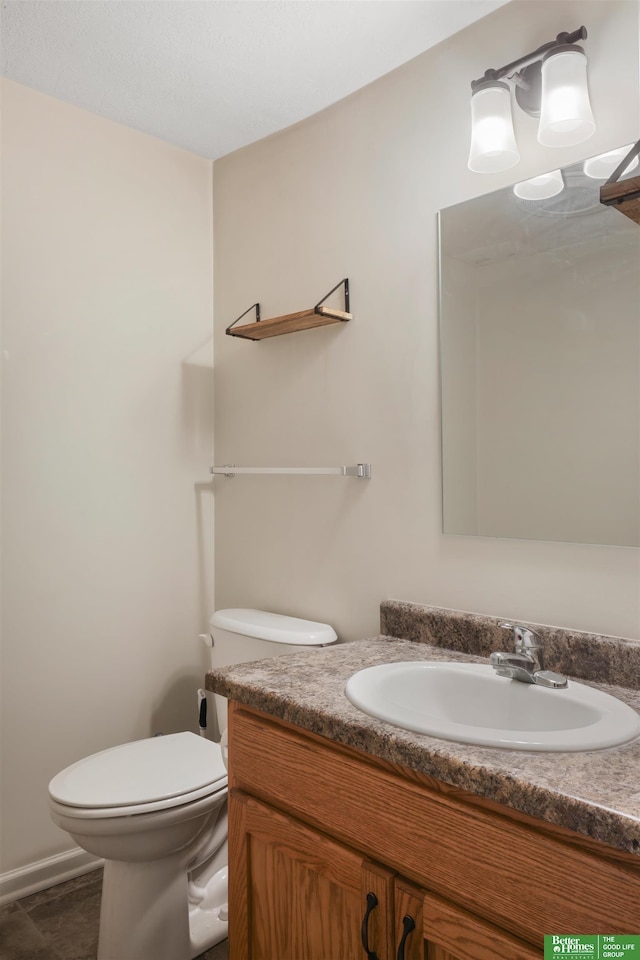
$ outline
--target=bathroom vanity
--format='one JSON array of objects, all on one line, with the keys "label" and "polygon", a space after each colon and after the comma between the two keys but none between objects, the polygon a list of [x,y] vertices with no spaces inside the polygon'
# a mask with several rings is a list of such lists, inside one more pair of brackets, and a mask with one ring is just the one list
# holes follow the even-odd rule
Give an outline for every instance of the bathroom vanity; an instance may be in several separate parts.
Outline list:
[{"label": "bathroom vanity", "polygon": [[[318,652],[313,658],[294,656],[217,671],[208,676],[207,686],[230,697],[230,960],[345,960],[367,957],[372,960],[541,960],[544,934],[640,933],[640,742],[584,753],[530,753],[457,744],[405,731],[361,714],[344,696],[344,683],[357,669],[378,663],[413,659],[480,660],[480,655],[458,650],[463,633],[472,645],[493,644],[491,632],[498,621],[476,617],[473,622],[454,621],[445,631],[450,648],[434,645],[433,621],[419,643],[383,636]],[[621,642],[611,650],[606,669],[603,643],[594,653],[601,669],[635,672],[640,645]],[[640,691],[608,686],[638,709]],[[575,653],[583,639],[574,634],[567,644]],[[557,655],[562,644],[556,638],[551,644]]]}]

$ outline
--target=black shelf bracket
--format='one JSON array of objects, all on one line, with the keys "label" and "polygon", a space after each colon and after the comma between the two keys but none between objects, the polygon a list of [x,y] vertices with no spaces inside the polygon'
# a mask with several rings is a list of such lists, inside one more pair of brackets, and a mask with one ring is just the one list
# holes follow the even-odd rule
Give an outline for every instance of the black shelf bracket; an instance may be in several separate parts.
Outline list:
[{"label": "black shelf bracket", "polygon": [[606,182],[605,186],[618,181],[620,177],[627,167],[636,157],[640,156],[640,140],[638,140],[631,148],[613,172],[610,177]]},{"label": "black shelf bracket", "polygon": [[229,335],[232,328],[244,317],[253,310],[255,309],[256,315],[255,322],[260,322],[261,318],[260,313],[260,303],[255,303],[241,314],[238,318],[231,323],[226,329],[225,333]]},{"label": "black shelf bracket", "polygon": [[345,312],[350,313],[349,281],[348,278],[344,278],[329,291],[314,307],[314,312],[319,313],[319,309],[326,300],[337,290],[342,286],[344,286],[344,306]]}]

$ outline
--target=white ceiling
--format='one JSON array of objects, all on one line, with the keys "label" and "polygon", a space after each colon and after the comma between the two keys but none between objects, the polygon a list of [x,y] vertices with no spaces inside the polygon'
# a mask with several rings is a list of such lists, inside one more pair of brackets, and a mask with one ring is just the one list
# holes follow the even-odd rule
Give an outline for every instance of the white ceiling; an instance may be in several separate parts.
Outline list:
[{"label": "white ceiling", "polygon": [[391,70],[509,1],[503,0],[235,0],[1,0],[0,9],[2,72],[6,77],[110,119],[161,138],[212,160],[311,115]]}]

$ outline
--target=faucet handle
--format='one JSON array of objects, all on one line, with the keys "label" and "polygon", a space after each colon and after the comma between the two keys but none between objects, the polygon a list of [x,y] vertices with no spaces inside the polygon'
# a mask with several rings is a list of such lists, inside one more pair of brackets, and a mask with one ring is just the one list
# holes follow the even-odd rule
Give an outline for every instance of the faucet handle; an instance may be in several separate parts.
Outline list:
[{"label": "faucet handle", "polygon": [[515,649],[517,653],[526,653],[530,651],[539,650],[542,646],[542,642],[539,636],[533,631],[522,625],[505,622],[500,622],[499,627],[510,630],[514,634],[515,642]]}]

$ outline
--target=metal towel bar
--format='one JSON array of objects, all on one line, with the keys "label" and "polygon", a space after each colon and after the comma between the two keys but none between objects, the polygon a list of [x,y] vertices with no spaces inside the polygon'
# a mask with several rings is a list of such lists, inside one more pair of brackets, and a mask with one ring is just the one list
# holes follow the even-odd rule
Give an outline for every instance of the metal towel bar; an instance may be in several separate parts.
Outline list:
[{"label": "metal towel bar", "polygon": [[353,466],[323,467],[238,467],[233,464],[227,464],[223,466],[213,466],[209,468],[209,472],[214,475],[221,474],[227,477],[246,474],[254,474],[265,475],[269,474],[290,475],[332,475],[354,477],[360,479],[369,479],[371,475],[371,464],[365,463],[359,463]]}]

